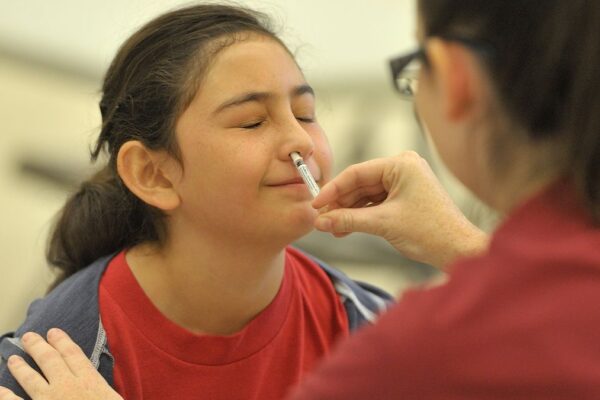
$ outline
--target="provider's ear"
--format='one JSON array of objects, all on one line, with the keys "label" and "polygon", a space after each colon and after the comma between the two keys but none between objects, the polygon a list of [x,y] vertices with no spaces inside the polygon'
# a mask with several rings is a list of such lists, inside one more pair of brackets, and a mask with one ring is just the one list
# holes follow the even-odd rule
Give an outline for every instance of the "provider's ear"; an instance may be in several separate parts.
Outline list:
[{"label": "provider's ear", "polygon": [[433,38],[428,41],[427,48],[427,53],[431,68],[442,97],[442,110],[448,120],[457,122],[466,118],[472,117],[482,109],[484,84],[481,66],[476,56],[465,45],[455,42],[437,38]]},{"label": "provider's ear", "polygon": [[179,206],[180,200],[178,193],[174,190],[173,179],[177,179],[174,175],[174,164],[178,162],[164,151],[154,151],[149,149],[139,141],[133,140],[123,144],[118,152],[117,161],[117,170],[122,180],[132,193],[146,203],[164,211],[172,210]]}]

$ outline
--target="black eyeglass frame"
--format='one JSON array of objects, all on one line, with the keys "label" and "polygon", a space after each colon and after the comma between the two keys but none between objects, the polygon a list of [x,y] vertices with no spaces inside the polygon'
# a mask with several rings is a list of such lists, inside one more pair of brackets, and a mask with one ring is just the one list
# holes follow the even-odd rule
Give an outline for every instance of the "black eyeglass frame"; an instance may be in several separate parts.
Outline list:
[{"label": "black eyeglass frame", "polygon": [[[406,88],[401,87],[399,83],[401,74],[405,71],[406,67],[411,64],[414,60],[421,60],[424,64],[428,64],[427,55],[424,47],[420,45],[420,47],[412,51],[393,58],[389,62],[391,75],[394,88],[402,95],[407,98],[411,98],[414,96],[414,92],[409,91],[409,86]],[[437,36],[445,40],[458,42],[463,44],[476,51],[486,58],[491,58],[495,54],[493,47],[489,44],[482,41],[460,36]],[[408,78],[417,81],[416,77],[412,78]]]}]

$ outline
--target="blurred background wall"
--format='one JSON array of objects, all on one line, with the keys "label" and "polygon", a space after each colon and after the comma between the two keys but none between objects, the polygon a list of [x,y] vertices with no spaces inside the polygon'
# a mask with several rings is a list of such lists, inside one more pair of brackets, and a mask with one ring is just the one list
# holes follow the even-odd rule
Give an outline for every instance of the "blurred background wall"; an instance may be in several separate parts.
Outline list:
[{"label": "blurred background wall", "polygon": [[[0,0],[0,213],[0,274],[2,281],[0,296],[0,332],[12,329],[22,320],[29,300],[43,294],[52,277],[43,257],[46,238],[53,217],[75,185],[94,169],[89,162],[89,148],[98,133],[100,117],[97,105],[102,76],[120,43],[139,26],[163,11],[189,3],[173,0],[25,0],[19,2]],[[296,55],[310,83],[317,89],[318,116],[331,141],[338,171],[352,163],[413,149],[430,159],[434,168],[460,207],[477,225],[490,229],[496,218],[447,173],[427,147],[413,119],[412,105],[396,97],[391,88],[387,63],[388,58],[414,47],[415,9],[414,0],[247,0],[239,3],[265,12],[272,16],[283,38]],[[397,254],[383,240],[356,234],[340,240],[324,234],[314,233],[296,243],[319,257],[344,269],[354,277],[381,285],[393,292],[428,279],[434,274],[431,268],[413,263]]]}]

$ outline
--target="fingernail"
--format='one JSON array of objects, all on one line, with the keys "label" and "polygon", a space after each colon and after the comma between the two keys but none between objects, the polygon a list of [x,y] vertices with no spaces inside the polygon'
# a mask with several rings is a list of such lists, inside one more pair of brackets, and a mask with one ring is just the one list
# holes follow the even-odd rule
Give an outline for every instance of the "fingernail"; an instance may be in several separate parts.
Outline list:
[{"label": "fingernail", "polygon": [[9,365],[16,365],[23,361],[23,360],[20,356],[14,355],[13,355],[9,357],[8,362]]},{"label": "fingernail", "polygon": [[21,337],[21,341],[24,343],[28,343],[29,342],[34,338],[34,334],[31,332],[27,332]]},{"label": "fingernail", "polygon": [[327,205],[325,206],[324,206],[318,209],[318,214],[323,214],[329,211],[329,206]]},{"label": "fingernail", "polygon": [[324,217],[318,217],[315,222],[315,225],[316,229],[323,231],[331,231],[332,227],[332,222],[330,218]]},{"label": "fingernail", "polygon": [[50,339],[55,339],[59,338],[61,333],[63,332],[56,328],[51,328],[47,333],[47,338]]}]

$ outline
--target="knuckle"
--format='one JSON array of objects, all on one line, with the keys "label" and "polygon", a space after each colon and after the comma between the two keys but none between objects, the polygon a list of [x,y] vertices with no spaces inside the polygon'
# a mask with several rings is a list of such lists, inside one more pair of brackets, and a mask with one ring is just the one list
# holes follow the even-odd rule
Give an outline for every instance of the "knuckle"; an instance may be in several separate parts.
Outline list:
[{"label": "knuckle", "polygon": [[38,355],[36,355],[35,359],[39,364],[43,364],[51,362],[55,360],[57,355],[55,351],[43,350],[45,351],[41,351]]},{"label": "knuckle", "polygon": [[340,218],[341,223],[340,228],[341,228],[341,232],[351,232],[353,227],[353,217],[351,213],[345,212],[341,214],[341,220]]},{"label": "knuckle", "polygon": [[73,343],[70,343],[66,344],[62,347],[61,352],[65,357],[71,358],[79,356],[81,353],[79,347]]},{"label": "knuckle", "polygon": [[36,382],[37,373],[31,369],[29,368],[25,368],[25,365],[18,367],[19,381],[24,384],[24,386],[30,385]]},{"label": "knuckle", "polygon": [[402,153],[402,161],[408,164],[416,164],[421,163],[423,159],[422,158],[418,153],[412,150],[409,150]]},{"label": "knuckle", "polygon": [[356,177],[359,173],[360,169],[359,165],[355,164],[353,164],[347,168],[347,172],[349,176]]}]

